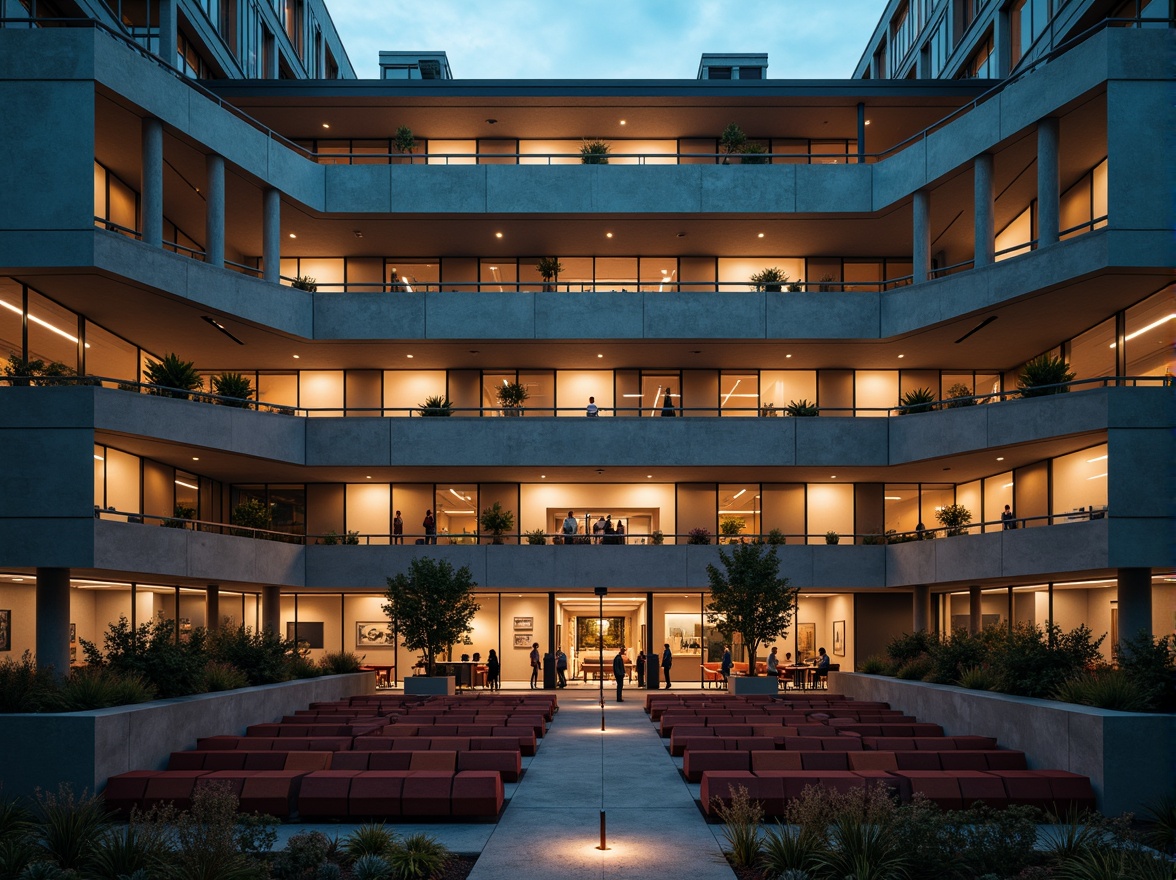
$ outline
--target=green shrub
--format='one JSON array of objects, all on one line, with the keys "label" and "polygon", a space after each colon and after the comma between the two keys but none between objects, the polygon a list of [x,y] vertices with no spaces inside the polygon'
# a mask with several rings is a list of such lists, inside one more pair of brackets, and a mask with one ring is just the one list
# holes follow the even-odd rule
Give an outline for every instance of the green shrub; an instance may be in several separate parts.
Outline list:
[{"label": "green shrub", "polygon": [[291,283],[291,288],[302,290],[308,292],[317,292],[318,288],[317,279],[313,277],[304,275],[299,275],[294,278]]},{"label": "green shrub", "polygon": [[304,831],[293,835],[289,840],[286,849],[279,853],[271,865],[271,874],[274,880],[315,880],[318,869],[326,860],[331,841],[319,831]]},{"label": "green shrub", "polygon": [[1176,795],[1166,795],[1146,806],[1143,814],[1144,826],[1143,836],[1146,843],[1156,849],[1169,855],[1176,855]]},{"label": "green shrub", "polygon": [[421,832],[407,836],[397,842],[386,858],[392,870],[392,877],[396,880],[427,880],[441,874],[452,858],[451,851],[434,838]]},{"label": "green shrub", "polygon": [[76,797],[69,785],[61,785],[56,793],[37,791],[35,811],[37,821],[34,838],[45,857],[53,864],[63,869],[80,870],[87,865],[100,839],[110,824],[103,801],[84,792]]},{"label": "green shrub", "polygon": [[1174,873],[1171,862],[1149,851],[1115,844],[1107,844],[1091,848],[1059,866],[1053,875],[1056,880],[1172,880]]},{"label": "green shrub", "polygon": [[327,652],[319,660],[319,665],[325,673],[331,675],[357,673],[362,665],[358,655],[347,651]]},{"label": "green shrub", "polygon": [[878,655],[873,655],[866,658],[858,664],[858,671],[865,674],[882,675],[892,675],[894,670],[894,666],[884,658]]},{"label": "green shrub", "polygon": [[766,543],[771,546],[780,546],[786,544],[786,538],[784,533],[781,529],[775,528],[768,532]]},{"label": "green shrub", "polygon": [[212,387],[215,394],[224,399],[217,400],[216,403],[225,406],[243,408],[248,406],[255,393],[250,379],[242,374],[233,372],[226,372],[212,377]]},{"label": "green shrub", "polygon": [[421,417],[451,417],[453,413],[452,408],[452,402],[444,395],[437,395],[435,396],[428,396],[423,403],[418,406],[417,411]]},{"label": "green shrub", "polygon": [[834,531],[828,531],[825,536],[825,543],[828,545],[838,545],[839,543],[840,537],[838,533]]},{"label": "green shrub", "polygon": [[688,538],[687,543],[693,545],[709,545],[711,542],[711,533],[706,528],[693,528],[688,534]]},{"label": "green shrub", "polygon": [[1024,622],[1015,624],[1010,631],[1004,628],[992,631],[988,663],[998,678],[1001,692],[1022,696],[1048,698],[1064,681],[1098,665],[1101,656],[1099,650],[1103,637],[1095,639],[1087,627],[1082,625],[1067,633],[1057,626],[1042,628]]},{"label": "green shrub", "polygon": [[814,863],[832,878],[853,878],[857,880],[892,880],[905,874],[908,860],[899,839],[887,824],[868,823],[849,816],[840,816],[834,821],[829,847],[814,854]]},{"label": "green shrub", "polygon": [[537,529],[523,533],[529,545],[547,545],[547,535],[543,529]]},{"label": "green shrub", "polygon": [[965,506],[957,504],[951,504],[936,510],[935,515],[939,523],[945,527],[947,536],[958,536],[966,533],[966,525],[972,521],[972,514]]},{"label": "green shrub", "polygon": [[290,680],[293,676],[289,663],[294,651],[294,642],[282,638],[270,629],[257,633],[243,626],[238,628],[222,627],[208,634],[208,653],[211,659],[234,666],[246,674],[250,685],[270,684]]},{"label": "green shrub", "polygon": [[591,164],[598,165],[609,164],[608,154],[611,148],[609,144],[602,140],[597,139],[595,140],[585,140],[580,147],[581,160],[582,164],[590,165]]},{"label": "green shrub", "polygon": [[988,655],[988,645],[984,634],[972,635],[965,629],[957,629],[944,639],[932,643],[927,647],[934,665],[933,674],[936,680],[948,683],[959,682],[965,670],[983,666]]},{"label": "green shrub", "polygon": [[1146,689],[1149,695],[1150,705],[1148,711],[1167,712],[1176,711],[1176,655],[1172,637],[1166,635],[1154,641],[1148,631],[1142,631],[1132,637],[1122,639],[1118,651],[1119,668]]},{"label": "green shrub", "polygon": [[919,388],[908,392],[900,398],[898,409],[900,415],[929,412],[936,408],[934,404],[935,396],[930,388]]},{"label": "green shrub", "polygon": [[19,660],[8,657],[0,659],[0,713],[21,713],[45,711],[51,704],[58,690],[53,670],[38,668],[30,651],[24,651]]},{"label": "green shrub", "polygon": [[779,292],[788,281],[788,274],[777,267],[769,267],[752,274],[749,279],[753,289],[758,292]]},{"label": "green shrub", "polygon": [[814,858],[824,847],[822,838],[814,834],[793,826],[776,823],[773,827],[765,830],[762,841],[761,863],[767,877],[777,877],[789,872],[802,872],[806,874],[815,867]]},{"label": "green shrub", "polygon": [[388,854],[396,844],[397,838],[396,834],[382,822],[363,824],[354,829],[345,839],[342,844],[343,851],[349,859],[356,860],[363,856],[368,855],[382,857]]},{"label": "green shrub", "polygon": [[168,880],[260,880],[265,877],[264,868],[254,857],[242,852],[237,812],[238,800],[227,783],[212,781],[198,787],[193,794],[191,810],[176,815],[165,810],[155,814],[159,821],[173,829],[172,842],[175,860]]},{"label": "green shrub", "polygon": [[148,360],[144,369],[144,383],[150,386],[146,391],[150,394],[171,398],[190,399],[193,395],[185,393],[202,389],[203,382],[192,361],[183,361],[175,353],[169,353],[159,361]]},{"label": "green shrub", "polygon": [[921,630],[914,633],[904,633],[892,639],[888,645],[886,651],[888,657],[894,663],[903,663],[929,653],[937,644],[936,636],[925,630]]},{"label": "green shrub", "polygon": [[948,390],[946,396],[946,401],[943,405],[944,409],[958,408],[972,406],[976,405],[976,400],[971,388],[961,383],[954,383]]},{"label": "green shrub", "polygon": [[124,675],[138,675],[154,688],[158,697],[167,698],[201,692],[204,669],[208,658],[205,648],[205,630],[198,628],[189,633],[187,640],[176,643],[175,622],[170,620],[154,620],[132,629],[125,616],[110,625],[104,635],[105,654],[92,643],[82,639],[81,644],[88,666],[107,667]]},{"label": "green shrub", "polygon": [[786,415],[794,417],[816,417],[820,414],[816,403],[810,403],[805,397],[800,400],[792,400],[784,409]]},{"label": "green shrub", "polygon": [[1134,679],[1125,670],[1101,670],[1093,672],[1088,672],[1066,680],[1056,687],[1052,695],[1054,699],[1064,702],[1092,706],[1099,708],[1131,712],[1147,711],[1152,704],[1151,695],[1146,685]]},{"label": "green shrub", "polygon": [[1018,387],[1021,398],[1026,398],[1064,393],[1070,390],[1064,383],[1072,382],[1076,374],[1069,370],[1069,365],[1063,359],[1044,354],[1027,362],[1018,375]]},{"label": "green shrub", "polygon": [[311,659],[307,654],[299,652],[288,659],[288,669],[293,679],[307,679],[319,677],[325,674],[325,670]]},{"label": "green shrub", "polygon": [[352,880],[389,880],[392,876],[392,866],[382,857],[375,854],[365,854],[356,859],[351,869]]},{"label": "green shrub", "polygon": [[236,505],[232,510],[230,519],[232,524],[242,528],[230,530],[230,534],[243,537],[254,537],[254,529],[267,530],[272,527],[272,508],[257,498],[245,498]]},{"label": "green shrub", "polygon": [[958,683],[961,687],[978,690],[993,690],[997,684],[997,678],[988,667],[976,665],[963,668],[959,674]]},{"label": "green shrub", "polygon": [[40,856],[40,851],[31,838],[26,834],[14,834],[0,837],[0,876],[7,879],[24,877],[26,869],[33,864]]},{"label": "green shrub", "polygon": [[210,660],[205,666],[203,673],[202,688],[204,692],[220,692],[249,686],[249,678],[244,672],[231,664],[220,661]]},{"label": "green shrub", "polygon": [[895,677],[904,680],[922,681],[933,674],[934,667],[930,657],[920,657],[901,664],[895,672]]},{"label": "green shrub", "polygon": [[73,670],[60,689],[52,703],[53,711],[66,712],[82,711],[147,702],[155,699],[156,690],[141,674],[100,667],[86,667]]},{"label": "green shrub", "polygon": [[762,804],[750,798],[748,790],[744,785],[730,787],[731,799],[729,805],[716,797],[712,801],[712,810],[723,823],[723,837],[727,844],[726,856],[731,865],[738,870],[746,870],[756,867],[759,861],[762,846],[759,835],[759,829],[764,813]]},{"label": "green shrub", "polygon": [[197,511],[192,507],[180,504],[175,504],[173,510],[173,517],[162,520],[162,526],[170,528],[186,528],[191,524],[186,521],[195,519]]},{"label": "green shrub", "polygon": [[140,823],[133,820],[129,823],[107,829],[97,841],[93,852],[89,858],[87,876],[104,880],[118,880],[142,872],[148,878],[160,877],[165,873],[170,857],[167,832],[162,828],[150,823]]}]

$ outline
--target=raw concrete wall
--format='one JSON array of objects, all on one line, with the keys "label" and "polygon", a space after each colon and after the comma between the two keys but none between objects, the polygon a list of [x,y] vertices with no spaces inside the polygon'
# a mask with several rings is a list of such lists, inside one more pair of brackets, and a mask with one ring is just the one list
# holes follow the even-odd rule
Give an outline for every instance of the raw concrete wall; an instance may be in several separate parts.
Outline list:
[{"label": "raw concrete wall", "polygon": [[197,738],[216,735],[242,735],[249,724],[275,721],[316,701],[336,700],[359,694],[374,693],[374,674],[369,672],[296,681],[213,694],[196,695],[138,705],[76,713],[0,715],[0,741],[4,742],[5,759],[0,766],[0,782],[5,796],[32,796],[37,787],[51,791],[66,782],[76,791],[101,792],[110,776],[133,770],[165,769],[170,752],[195,748]]},{"label": "raw concrete wall", "polygon": [[1000,747],[1024,750],[1030,769],[1059,769],[1089,776],[1101,811],[1108,815],[1136,812],[1163,795],[1171,795],[1176,773],[1176,716],[1120,712],[1076,705],[861,674],[830,673],[829,689],[856,699],[883,701],[922,720],[941,724],[948,735],[974,734],[996,737]]}]

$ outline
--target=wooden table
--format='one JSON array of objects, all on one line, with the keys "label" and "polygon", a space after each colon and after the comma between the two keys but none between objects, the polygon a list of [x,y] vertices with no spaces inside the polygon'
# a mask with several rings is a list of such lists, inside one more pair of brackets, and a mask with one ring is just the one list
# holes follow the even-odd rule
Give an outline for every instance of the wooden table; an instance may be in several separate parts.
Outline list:
[{"label": "wooden table", "polygon": [[[601,665],[599,660],[581,660],[579,663],[579,671],[582,676],[585,683],[587,683],[590,671],[595,678],[600,678],[601,670]],[[606,659],[604,663],[604,674],[606,679],[612,676],[613,671],[612,659]],[[632,661],[627,661],[625,665],[627,680],[631,682],[633,674],[633,665]]]},{"label": "wooden table", "polygon": [[803,665],[779,666],[778,668],[781,673],[791,673],[794,687],[800,689],[809,689],[812,684],[816,667],[813,666]]}]

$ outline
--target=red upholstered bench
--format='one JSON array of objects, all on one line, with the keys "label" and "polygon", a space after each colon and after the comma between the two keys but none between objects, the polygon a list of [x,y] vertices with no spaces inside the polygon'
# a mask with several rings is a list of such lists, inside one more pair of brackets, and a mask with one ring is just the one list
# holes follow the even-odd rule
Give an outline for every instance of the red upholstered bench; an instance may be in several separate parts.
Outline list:
[{"label": "red upholstered bench", "polygon": [[282,770],[280,771],[257,771],[245,778],[240,797],[240,810],[247,813],[256,812],[282,817],[287,817],[294,811],[301,780],[308,771]]},{"label": "red upholstered bench", "polygon": [[843,770],[803,770],[799,771],[757,771],[758,776],[781,778],[783,781],[785,801],[800,797],[805,788],[812,786],[824,787],[841,792],[845,792],[866,786],[866,779],[852,772]]},{"label": "red upholstered bench", "polygon": [[312,772],[303,778],[298,795],[298,813],[302,819],[323,818],[340,818],[347,817],[349,813],[349,801],[352,779],[360,774],[361,770],[327,770]]},{"label": "red upholstered bench", "polygon": [[891,752],[895,757],[898,770],[935,771],[942,770],[941,756],[944,752],[910,750]]},{"label": "red upholstered bench", "polygon": [[749,771],[727,770],[725,771],[709,771],[704,773],[701,780],[700,799],[704,813],[709,817],[713,814],[715,801],[729,806],[733,796],[740,786],[747,788],[751,796],[760,801],[763,797],[757,797],[756,792],[763,792],[770,789],[770,784],[759,782],[760,778]]},{"label": "red upholstered bench", "polygon": [[472,750],[457,753],[457,769],[459,773],[469,771],[493,771],[498,773],[504,782],[515,782],[520,778],[522,770],[521,755],[518,750],[508,751]]},{"label": "red upholstered bench", "polygon": [[798,771],[803,769],[802,758],[803,753],[795,751],[774,750],[770,751],[754,751],[750,752],[751,764],[751,770],[755,772],[773,770],[794,770]]},{"label": "red upholstered bench", "polygon": [[848,753],[835,751],[801,751],[797,753],[801,756],[802,769],[806,771],[846,771],[850,769],[848,761]]},{"label": "red upholstered bench", "polygon": [[855,772],[868,771],[894,771],[898,769],[897,759],[894,752],[863,751],[847,752],[848,766],[850,770]]},{"label": "red upholstered bench", "polygon": [[[451,801],[451,814],[455,817],[485,818],[494,819],[500,813],[504,803],[503,778],[497,770],[469,770],[457,773],[452,782]],[[494,754],[488,752],[480,754]]]},{"label": "red upholstered bench", "polygon": [[513,737],[518,744],[519,749],[524,756],[533,756],[536,752],[537,740],[533,730],[528,730],[515,727],[493,727],[492,738],[507,737]]},{"label": "red upholstered bench", "polygon": [[1000,770],[1026,770],[1027,766],[1024,752],[1016,750],[964,750],[958,749],[939,753],[940,766],[945,770],[977,770],[981,771]]},{"label": "red upholstered bench", "polygon": [[710,751],[700,750],[686,751],[684,762],[683,771],[687,780],[691,782],[700,782],[704,772],[712,770],[717,771],[735,770],[745,771],[750,769],[750,752],[745,751],[725,750]]},{"label": "red upholstered bench", "polygon": [[354,817],[397,817],[402,815],[401,799],[403,783],[412,771],[371,771],[361,772],[352,778],[348,798],[347,815]]},{"label": "red upholstered bench", "polygon": [[401,798],[401,815],[407,818],[447,816],[451,815],[451,800],[454,772],[423,770],[412,770],[403,780]]}]

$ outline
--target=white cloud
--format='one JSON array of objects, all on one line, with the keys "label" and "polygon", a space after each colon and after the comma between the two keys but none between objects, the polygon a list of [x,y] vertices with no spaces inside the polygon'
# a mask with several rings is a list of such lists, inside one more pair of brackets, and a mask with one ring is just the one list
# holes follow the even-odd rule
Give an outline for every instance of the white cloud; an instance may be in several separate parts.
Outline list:
[{"label": "white cloud", "polygon": [[326,0],[357,74],[362,78],[377,78],[380,50],[445,50],[457,79],[692,79],[702,52],[769,52],[769,77],[776,79],[849,79],[885,6],[885,0],[691,0],[429,0],[423,3]]}]

